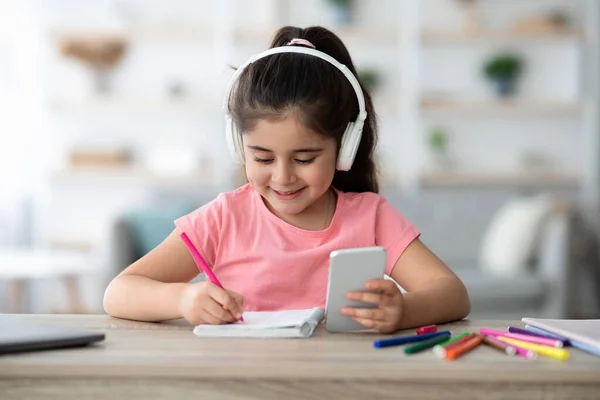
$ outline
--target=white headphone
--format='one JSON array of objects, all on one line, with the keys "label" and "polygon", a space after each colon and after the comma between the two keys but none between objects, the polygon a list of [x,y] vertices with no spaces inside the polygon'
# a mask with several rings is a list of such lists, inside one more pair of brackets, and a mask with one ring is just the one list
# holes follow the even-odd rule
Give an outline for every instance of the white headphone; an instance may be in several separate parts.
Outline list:
[{"label": "white headphone", "polygon": [[247,66],[260,59],[273,54],[286,53],[298,53],[311,55],[322,59],[328,62],[340,70],[352,85],[358,99],[359,111],[356,121],[349,123],[342,137],[337,166],[338,170],[348,171],[352,167],[361,139],[364,122],[367,116],[364,98],[359,82],[349,69],[345,65],[340,63],[332,57],[323,52],[310,48],[295,46],[284,46],[280,47],[276,47],[252,56],[249,60],[236,70],[231,79],[226,90],[223,105],[223,111],[225,116],[226,139],[229,150],[236,160],[243,162],[243,151],[242,136],[237,130],[229,109],[229,103],[231,92],[236,81]]}]

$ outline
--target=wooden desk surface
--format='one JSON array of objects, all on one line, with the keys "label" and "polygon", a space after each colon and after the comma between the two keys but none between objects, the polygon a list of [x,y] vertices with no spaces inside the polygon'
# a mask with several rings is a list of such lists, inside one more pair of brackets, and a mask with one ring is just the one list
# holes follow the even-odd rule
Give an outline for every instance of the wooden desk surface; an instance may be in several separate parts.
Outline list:
[{"label": "wooden desk surface", "polygon": [[[15,398],[74,399],[98,396],[114,398],[181,398],[192,393],[203,398],[249,399],[322,398],[406,398],[431,398],[441,396],[445,399],[530,397],[549,399],[598,399],[600,391],[600,358],[570,348],[571,358],[563,361],[542,357],[530,362],[519,357],[508,357],[483,345],[458,360],[450,362],[436,358],[430,351],[408,356],[404,354],[401,347],[377,349],[372,346],[372,341],[385,336],[377,334],[327,334],[322,328],[310,339],[198,339],[191,331],[192,327],[183,321],[155,324],[120,320],[102,315],[32,315],[26,317],[66,327],[93,329],[106,332],[106,340],[90,347],[0,356],[0,398],[4,400]],[[467,330],[476,331],[481,327],[504,329],[509,325],[523,325],[517,321],[464,321],[440,326],[440,330],[449,328],[454,335]]]}]

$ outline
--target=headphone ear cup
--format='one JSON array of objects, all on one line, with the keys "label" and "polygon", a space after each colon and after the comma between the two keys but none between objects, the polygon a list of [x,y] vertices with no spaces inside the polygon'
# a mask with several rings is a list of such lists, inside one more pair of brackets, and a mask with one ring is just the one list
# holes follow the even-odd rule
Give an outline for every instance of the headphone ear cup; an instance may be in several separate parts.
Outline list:
[{"label": "headphone ear cup", "polygon": [[346,171],[350,169],[352,165],[354,157],[353,152],[354,143],[355,139],[355,124],[351,121],[347,126],[342,138],[338,155],[337,169],[340,170]]}]

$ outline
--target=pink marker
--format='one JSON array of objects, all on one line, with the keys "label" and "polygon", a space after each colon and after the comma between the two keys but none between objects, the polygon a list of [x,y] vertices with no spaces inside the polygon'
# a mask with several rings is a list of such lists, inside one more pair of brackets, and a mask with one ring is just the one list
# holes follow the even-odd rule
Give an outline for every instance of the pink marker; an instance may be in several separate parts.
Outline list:
[{"label": "pink marker", "polygon": [[549,346],[551,347],[562,348],[564,345],[563,341],[549,338],[536,337],[531,335],[526,335],[490,329],[485,328],[481,328],[480,333],[484,335],[498,336],[502,336],[515,339],[520,340],[531,343]]},{"label": "pink marker", "polygon": [[[216,285],[221,289],[225,290],[206,262],[202,257],[189,238],[184,231],[180,236],[188,248],[191,253],[193,258],[207,276],[212,283]],[[243,317],[240,317],[240,321],[244,322]]]},{"label": "pink marker", "polygon": [[493,336],[497,339],[496,340],[506,344],[512,347],[516,350],[516,355],[517,355],[524,358],[528,360],[533,360],[537,358],[537,353],[531,350],[509,343],[503,341],[501,337],[499,337]]}]

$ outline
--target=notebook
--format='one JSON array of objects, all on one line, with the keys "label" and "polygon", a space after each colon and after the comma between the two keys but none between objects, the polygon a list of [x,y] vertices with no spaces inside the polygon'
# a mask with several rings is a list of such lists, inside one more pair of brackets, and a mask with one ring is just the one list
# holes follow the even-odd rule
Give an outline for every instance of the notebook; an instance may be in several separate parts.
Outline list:
[{"label": "notebook", "polygon": [[243,337],[266,338],[306,338],[312,336],[316,327],[319,325],[324,318],[324,309],[316,307],[312,309],[290,310],[271,312],[243,312],[244,322],[238,322],[233,324],[217,325],[211,325],[205,324],[196,326],[193,331],[196,336],[203,337]]},{"label": "notebook", "polygon": [[578,320],[570,319],[544,319],[530,318],[524,317],[522,322],[534,327],[568,338],[574,346],[578,343],[600,350],[600,320],[596,319],[582,319]]}]

